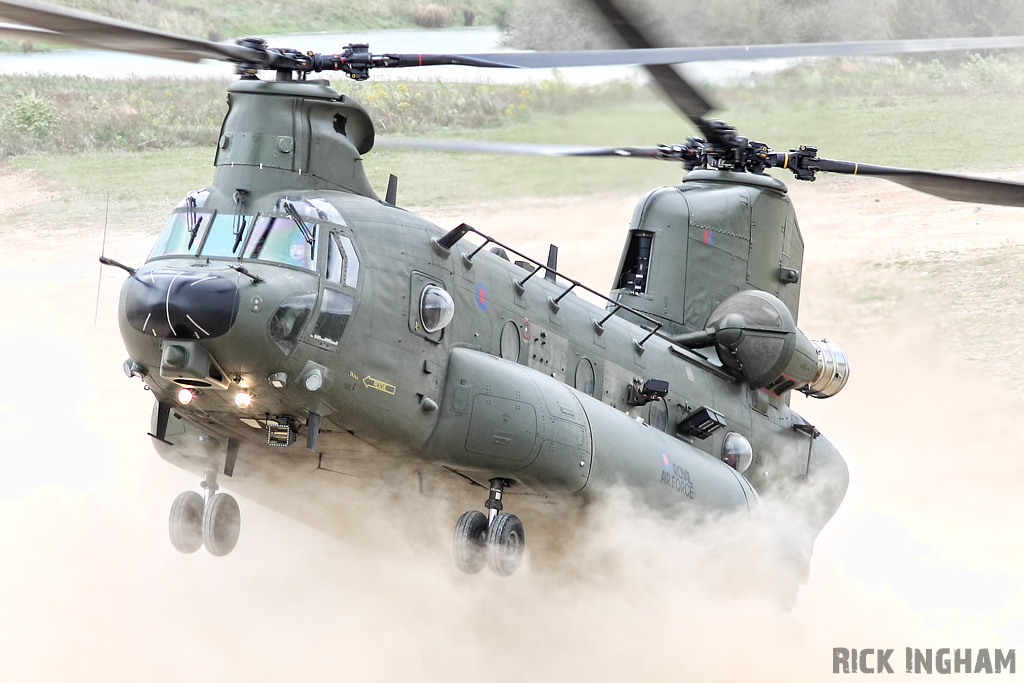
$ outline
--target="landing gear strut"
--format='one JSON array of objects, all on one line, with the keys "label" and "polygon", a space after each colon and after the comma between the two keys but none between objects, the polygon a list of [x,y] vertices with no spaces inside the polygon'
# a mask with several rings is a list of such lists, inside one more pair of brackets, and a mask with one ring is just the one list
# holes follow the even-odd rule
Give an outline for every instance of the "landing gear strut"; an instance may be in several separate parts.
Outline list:
[{"label": "landing gear strut", "polygon": [[509,513],[502,513],[502,496],[504,488],[509,482],[501,477],[490,480],[490,496],[484,505],[488,512],[487,516],[478,511],[470,511],[463,514],[456,524],[454,538],[454,553],[456,564],[464,573],[478,573],[487,564],[493,572],[501,576],[508,576],[515,572],[521,563],[525,548],[525,538],[523,526],[518,517]]},{"label": "landing gear strut", "polygon": [[237,502],[228,493],[217,493],[216,470],[209,468],[201,485],[204,491],[203,495],[193,491],[184,492],[177,497],[172,505],[169,520],[169,532],[172,545],[180,552],[188,554],[193,553],[203,546],[214,556],[225,556],[233,550],[237,542],[240,529],[240,514]]}]

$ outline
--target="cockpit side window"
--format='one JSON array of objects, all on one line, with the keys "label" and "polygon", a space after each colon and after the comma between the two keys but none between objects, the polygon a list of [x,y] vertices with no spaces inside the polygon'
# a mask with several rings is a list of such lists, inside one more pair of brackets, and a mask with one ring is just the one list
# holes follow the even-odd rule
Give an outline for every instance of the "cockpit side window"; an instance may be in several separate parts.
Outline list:
[{"label": "cockpit side window", "polygon": [[338,244],[336,233],[332,233],[328,248],[328,254],[326,276],[328,281],[340,284],[342,281],[345,263],[343,254]]},{"label": "cockpit side window", "polygon": [[195,255],[203,241],[205,232],[211,219],[211,214],[187,210],[173,213],[160,236],[149,257],[150,259],[162,256]]},{"label": "cockpit side window", "polygon": [[253,216],[239,215],[232,213],[219,213],[211,220],[201,251],[201,256],[237,257],[239,255],[246,229],[253,224]]},{"label": "cockpit side window", "polygon": [[359,261],[351,241],[348,237],[337,233],[332,233],[328,249],[328,258],[326,276],[328,281],[354,288],[358,284]]},{"label": "cockpit side window", "polygon": [[311,334],[314,339],[333,345],[337,345],[351,315],[354,307],[354,299],[340,292],[326,288],[323,292],[323,299],[317,320]]},{"label": "cockpit side window", "polygon": [[261,216],[256,221],[245,248],[245,257],[282,263],[309,269],[316,269],[316,242],[319,225],[304,221],[301,227],[291,218],[267,216]]}]

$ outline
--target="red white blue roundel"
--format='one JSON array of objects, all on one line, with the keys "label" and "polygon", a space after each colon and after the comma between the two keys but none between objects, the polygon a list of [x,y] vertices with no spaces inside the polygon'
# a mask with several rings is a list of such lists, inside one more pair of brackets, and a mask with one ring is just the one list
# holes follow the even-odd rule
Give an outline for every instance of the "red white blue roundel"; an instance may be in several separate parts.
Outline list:
[{"label": "red white blue roundel", "polygon": [[668,457],[665,452],[661,452],[661,456],[663,465],[666,471],[671,471],[672,467]]},{"label": "red white blue roundel", "polygon": [[476,287],[475,299],[478,307],[481,311],[485,311],[487,307],[487,292],[483,282],[477,282]]}]

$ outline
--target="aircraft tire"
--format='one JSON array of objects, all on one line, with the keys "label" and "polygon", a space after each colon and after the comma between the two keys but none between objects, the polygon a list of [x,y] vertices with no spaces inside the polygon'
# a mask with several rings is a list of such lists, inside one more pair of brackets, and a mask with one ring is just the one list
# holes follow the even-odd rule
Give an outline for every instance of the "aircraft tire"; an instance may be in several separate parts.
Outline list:
[{"label": "aircraft tire", "polygon": [[169,532],[171,543],[176,550],[184,554],[193,554],[203,545],[203,535],[202,528],[204,501],[202,495],[194,491],[187,491],[178,495],[172,504],[169,517]]},{"label": "aircraft tire", "polygon": [[493,572],[500,576],[509,576],[517,570],[521,563],[525,549],[525,537],[523,525],[517,516],[509,513],[501,513],[495,519],[488,531],[487,544],[488,551],[487,556],[488,564]]},{"label": "aircraft tire", "polygon": [[225,493],[216,493],[204,513],[202,523],[202,536],[203,542],[209,552],[216,557],[225,556],[233,550],[237,542],[240,529],[240,513],[238,505],[233,497]]},{"label": "aircraft tire", "polygon": [[453,546],[456,565],[463,573],[472,574],[480,572],[487,562],[487,550],[488,518],[482,512],[474,510],[464,513],[459,519],[455,527]]}]

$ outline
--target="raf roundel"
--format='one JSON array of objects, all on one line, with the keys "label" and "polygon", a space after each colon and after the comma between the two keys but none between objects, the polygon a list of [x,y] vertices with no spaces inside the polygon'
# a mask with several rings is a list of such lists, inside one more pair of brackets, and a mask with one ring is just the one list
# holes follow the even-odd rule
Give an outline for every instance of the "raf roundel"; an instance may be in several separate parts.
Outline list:
[{"label": "raf roundel", "polygon": [[476,283],[476,291],[475,298],[477,307],[482,311],[486,310],[488,302],[487,297],[487,291],[485,285],[481,282]]},{"label": "raf roundel", "polygon": [[661,456],[663,465],[666,471],[671,471],[672,468],[671,463],[666,453],[662,451]]}]

